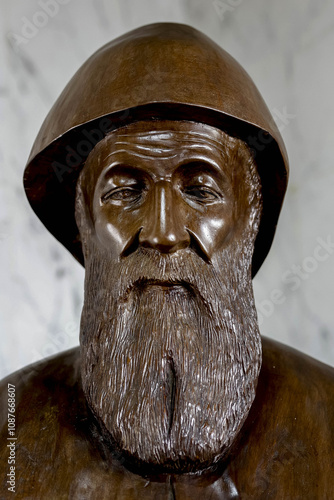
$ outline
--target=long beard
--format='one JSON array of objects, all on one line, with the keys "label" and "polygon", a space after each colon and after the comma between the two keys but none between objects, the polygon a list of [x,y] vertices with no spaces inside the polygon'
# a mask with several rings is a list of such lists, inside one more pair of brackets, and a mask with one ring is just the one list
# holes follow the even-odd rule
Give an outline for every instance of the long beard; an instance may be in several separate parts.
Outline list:
[{"label": "long beard", "polygon": [[[207,264],[190,249],[170,255],[162,255],[154,250],[140,248],[121,262],[112,263],[91,241],[90,259],[86,263],[86,292],[81,324],[82,376],[84,390],[90,407],[110,436],[110,440],[125,456],[139,465],[146,464],[158,467],[162,471],[189,472],[211,466],[227,453],[246,418],[254,398],[261,361],[261,343],[253,297],[250,274],[250,251],[240,253],[241,245],[225,250],[213,265]],[[161,286],[161,281],[168,282],[169,286]]]}]

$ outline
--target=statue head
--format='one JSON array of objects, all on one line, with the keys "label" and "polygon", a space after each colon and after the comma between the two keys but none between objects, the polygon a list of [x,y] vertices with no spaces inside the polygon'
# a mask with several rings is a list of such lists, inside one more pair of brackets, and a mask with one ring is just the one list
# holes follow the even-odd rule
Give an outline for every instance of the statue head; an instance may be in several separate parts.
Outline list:
[{"label": "statue head", "polygon": [[228,452],[244,422],[254,399],[261,362],[261,346],[251,280],[270,248],[286,186],[287,162],[284,145],[267,108],[250,78],[232,58],[205,36],[190,27],[165,23],[140,28],[112,42],[93,55],[76,74],[50,112],[35,143],[25,174],[25,186],[30,203],[43,222],[86,268],[85,297],[81,326],[82,381],[85,395],[107,441],[138,466],[148,464],[162,471],[190,472],[214,465]]}]

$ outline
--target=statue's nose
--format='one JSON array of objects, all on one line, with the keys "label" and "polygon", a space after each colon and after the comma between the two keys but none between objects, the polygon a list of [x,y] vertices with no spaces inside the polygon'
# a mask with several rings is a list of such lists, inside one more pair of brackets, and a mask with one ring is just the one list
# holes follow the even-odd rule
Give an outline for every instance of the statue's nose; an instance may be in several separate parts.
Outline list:
[{"label": "statue's nose", "polygon": [[185,227],[180,208],[180,200],[174,195],[172,186],[166,181],[158,181],[151,195],[148,215],[139,236],[139,244],[145,247],[150,247],[158,250],[163,253],[172,253],[180,249],[188,247],[190,243],[190,235]]}]

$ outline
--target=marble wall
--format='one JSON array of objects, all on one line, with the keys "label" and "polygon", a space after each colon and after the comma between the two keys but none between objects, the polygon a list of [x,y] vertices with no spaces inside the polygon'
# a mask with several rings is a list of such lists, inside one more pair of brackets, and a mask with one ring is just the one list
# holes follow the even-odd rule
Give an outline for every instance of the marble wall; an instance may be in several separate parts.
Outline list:
[{"label": "marble wall", "polygon": [[4,375],[29,363],[77,344],[84,274],[81,268],[44,228],[30,208],[23,192],[22,174],[32,143],[47,112],[71,76],[93,51],[113,38],[140,25],[160,21],[174,21],[189,24],[203,31],[234,56],[246,69],[254,79],[279,125],[288,150],[291,164],[290,184],[271,253],[254,281],[255,291],[262,333],[299,349],[329,364],[334,364],[334,309],[332,299],[334,287],[333,169],[334,109],[334,4],[328,0],[164,0],[27,0],[23,2],[0,0],[1,11],[0,82],[0,191],[1,319],[0,375]]}]

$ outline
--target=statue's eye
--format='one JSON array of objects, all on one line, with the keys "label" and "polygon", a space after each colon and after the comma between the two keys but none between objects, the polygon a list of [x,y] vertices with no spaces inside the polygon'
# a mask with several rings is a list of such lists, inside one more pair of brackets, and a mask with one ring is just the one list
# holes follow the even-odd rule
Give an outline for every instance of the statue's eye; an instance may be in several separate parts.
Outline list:
[{"label": "statue's eye", "polygon": [[126,187],[120,187],[112,190],[105,194],[102,198],[102,202],[106,203],[109,202],[126,202],[130,203],[138,201],[142,195],[142,190],[138,188]]},{"label": "statue's eye", "polygon": [[213,190],[207,187],[198,185],[192,185],[194,186],[189,186],[184,189],[184,194],[189,197],[195,200],[203,203],[207,202],[211,202],[217,200],[219,197],[217,193]]}]

